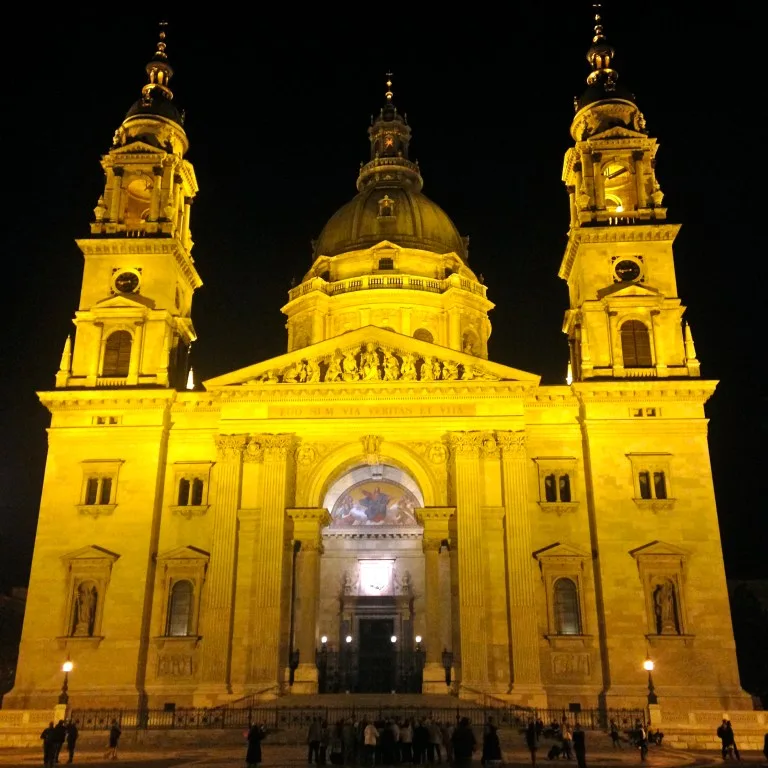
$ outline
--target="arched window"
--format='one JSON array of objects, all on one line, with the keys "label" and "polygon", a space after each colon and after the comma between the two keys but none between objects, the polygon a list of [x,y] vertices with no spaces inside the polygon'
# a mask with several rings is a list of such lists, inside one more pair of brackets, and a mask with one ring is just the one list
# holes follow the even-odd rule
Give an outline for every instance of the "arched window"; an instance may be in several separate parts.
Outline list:
[{"label": "arched window", "polygon": [[650,337],[647,327],[641,321],[631,320],[624,323],[621,327],[621,338],[623,361],[624,366],[629,368],[638,367],[651,367],[653,363],[652,359]]},{"label": "arched window", "polygon": [[179,637],[188,636],[191,632],[193,609],[193,584],[187,580],[175,581],[171,589],[168,612],[167,630],[166,636]]},{"label": "arched window", "polygon": [[132,337],[129,332],[124,330],[112,333],[107,340],[105,350],[102,376],[121,377],[126,377],[129,371],[132,343]]},{"label": "arched window", "polygon": [[581,634],[581,628],[578,593],[577,585],[571,578],[559,578],[554,585],[554,613],[556,634],[575,635]]},{"label": "arched window", "polygon": [[423,328],[419,328],[414,332],[413,337],[419,340],[428,342],[432,343],[434,339],[433,334],[428,330]]}]

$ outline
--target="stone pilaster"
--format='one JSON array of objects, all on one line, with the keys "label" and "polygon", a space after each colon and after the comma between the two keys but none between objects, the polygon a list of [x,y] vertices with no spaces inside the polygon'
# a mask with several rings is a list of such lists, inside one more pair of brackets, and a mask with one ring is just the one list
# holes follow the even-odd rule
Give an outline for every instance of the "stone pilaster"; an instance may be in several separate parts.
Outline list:
[{"label": "stone pilaster", "polygon": [[228,691],[233,587],[237,531],[237,511],[239,504],[242,452],[246,442],[245,435],[221,435],[216,438],[217,460],[212,473],[212,514],[211,552],[208,575],[206,582],[201,620],[203,638],[202,643],[200,669],[200,693],[204,696],[225,695]]},{"label": "stone pilaster", "polygon": [[488,683],[487,644],[485,621],[483,569],[483,545],[482,522],[480,507],[480,469],[479,454],[484,432],[454,432],[449,434],[453,466],[454,489],[457,512],[456,526],[458,543],[458,555],[457,559],[458,575],[460,638],[460,689],[466,688],[471,692],[485,689]]},{"label": "stone pilaster", "polygon": [[315,662],[316,640],[320,579],[320,557],[322,553],[322,528],[330,524],[332,518],[325,508],[295,508],[286,510],[293,523],[293,540],[300,543],[296,565],[296,583],[293,621],[294,625],[293,649],[299,653],[299,663],[294,675],[293,693],[318,693],[318,670]]},{"label": "stone pilaster", "polygon": [[445,606],[441,605],[440,594],[440,567],[439,556],[443,542],[450,539],[449,521],[456,511],[454,507],[432,507],[414,510],[417,520],[424,527],[423,540],[423,548],[425,556],[425,612],[426,616],[425,637],[425,666],[423,672],[422,693],[446,693],[445,672],[442,664],[441,619]]},{"label": "stone pilaster", "polygon": [[250,650],[254,642],[255,615],[251,608],[251,597],[253,590],[254,572],[258,556],[258,533],[261,514],[261,509],[247,509],[241,508],[238,512],[238,555],[237,578],[235,586],[235,603],[233,625],[233,636],[231,670],[231,679],[233,694],[241,697],[249,694],[252,690],[251,682],[252,676]]},{"label": "stone pilaster", "polygon": [[253,645],[252,665],[253,681],[260,688],[273,687],[278,691],[284,677],[283,673],[288,662],[287,655],[281,647],[281,637],[289,620],[289,605],[283,606],[284,582],[291,575],[285,573],[286,511],[292,476],[292,451],[294,438],[291,434],[253,435],[251,452],[263,451],[263,497],[258,548],[259,556],[255,571],[252,608],[256,617]]},{"label": "stone pilaster", "polygon": [[507,559],[509,621],[512,639],[512,667],[513,679],[511,693],[521,695],[520,703],[546,707],[546,695],[541,682],[538,629],[537,624],[532,556],[530,513],[528,501],[526,470],[527,466],[526,437],[524,431],[512,432],[497,432],[497,440],[502,450],[503,493]]}]

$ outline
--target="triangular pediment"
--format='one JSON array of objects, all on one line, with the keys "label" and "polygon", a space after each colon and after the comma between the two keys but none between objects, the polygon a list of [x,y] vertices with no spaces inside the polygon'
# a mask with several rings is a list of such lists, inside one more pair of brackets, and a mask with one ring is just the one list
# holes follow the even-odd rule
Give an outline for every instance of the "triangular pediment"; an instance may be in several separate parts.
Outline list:
[{"label": "triangular pediment", "polygon": [[123,156],[137,154],[152,154],[160,156],[168,155],[166,151],[143,141],[137,140],[119,147],[114,148],[110,151],[110,155],[114,157],[119,155]]},{"label": "triangular pediment", "polygon": [[658,557],[677,557],[675,558],[685,557],[688,553],[684,550],[671,544],[659,540],[655,540],[635,549],[631,550],[629,554],[636,558],[651,556]]},{"label": "triangular pediment", "polygon": [[144,308],[154,308],[156,302],[139,294],[135,293],[133,294],[117,294],[108,297],[96,303],[92,308],[93,310],[102,309],[136,309],[138,306]]},{"label": "triangular pediment", "polygon": [[121,556],[104,548],[94,545],[90,545],[68,553],[62,556],[62,560],[69,561],[96,560],[106,560],[113,563]]},{"label": "triangular pediment", "polygon": [[184,560],[185,561],[194,560],[206,563],[209,561],[210,553],[206,551],[191,545],[184,545],[158,554],[156,559],[160,562]]},{"label": "triangular pediment", "polygon": [[590,554],[570,544],[563,542],[556,542],[532,553],[534,558],[540,561],[545,559],[560,558],[575,558],[584,559],[589,558]]},{"label": "triangular pediment", "polygon": [[659,290],[650,286],[639,283],[619,282],[605,288],[599,290],[597,294],[600,299],[610,300],[610,299],[631,297],[634,298],[641,297],[657,299],[663,297]]},{"label": "triangular pediment", "polygon": [[[227,387],[337,383],[368,385],[383,382],[390,384],[420,382],[434,384],[453,381],[518,381],[538,384],[540,376],[375,326],[367,326],[206,381],[204,385],[209,390]],[[377,356],[378,364],[365,365],[366,353]],[[368,377],[375,367],[375,375]]]},{"label": "triangular pediment", "polygon": [[623,125],[615,125],[603,131],[589,136],[593,141],[597,139],[629,139],[646,141],[648,137],[644,133],[630,129]]}]

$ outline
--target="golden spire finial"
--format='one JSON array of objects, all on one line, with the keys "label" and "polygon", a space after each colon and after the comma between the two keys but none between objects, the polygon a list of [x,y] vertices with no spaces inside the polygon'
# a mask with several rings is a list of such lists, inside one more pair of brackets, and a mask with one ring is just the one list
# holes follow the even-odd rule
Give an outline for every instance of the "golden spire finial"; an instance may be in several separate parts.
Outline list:
[{"label": "golden spire finial", "polygon": [[160,21],[159,24],[160,30],[159,35],[159,39],[155,56],[160,58],[167,59],[167,54],[165,53],[166,45],[165,41],[166,37],[165,27],[169,26],[167,21]]},{"label": "golden spire finial", "polygon": [[595,11],[595,20],[593,44],[605,39],[602,23],[602,18],[600,13],[602,4],[600,2],[596,2],[592,4]]},{"label": "golden spire finial", "polygon": [[388,103],[392,103],[393,94],[392,89],[392,72],[388,71],[386,74],[387,79],[386,84],[387,90],[385,93],[386,98]]}]

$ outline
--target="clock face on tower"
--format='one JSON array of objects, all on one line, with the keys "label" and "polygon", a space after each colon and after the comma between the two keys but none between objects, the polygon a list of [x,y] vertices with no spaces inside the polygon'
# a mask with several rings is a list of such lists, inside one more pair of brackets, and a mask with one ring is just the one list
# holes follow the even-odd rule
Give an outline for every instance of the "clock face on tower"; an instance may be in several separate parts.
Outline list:
[{"label": "clock face on tower", "polygon": [[636,261],[625,259],[620,261],[615,265],[614,270],[615,274],[619,281],[624,282],[631,282],[636,280],[640,277],[641,271],[640,265]]},{"label": "clock face on tower", "polygon": [[132,293],[136,291],[139,285],[139,276],[134,272],[126,271],[118,274],[114,279],[114,286],[115,290],[121,293]]}]

